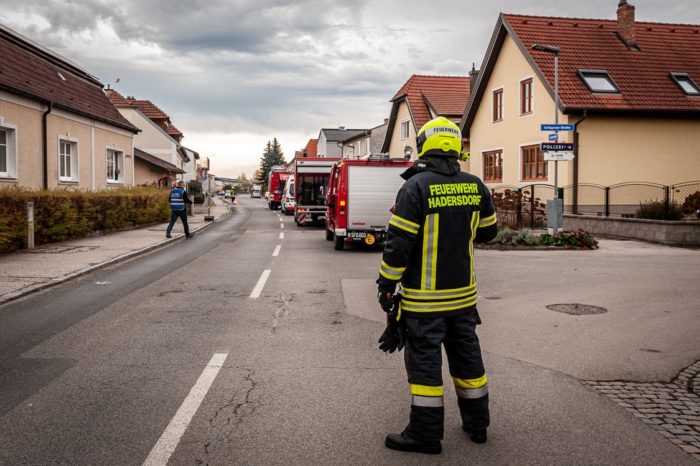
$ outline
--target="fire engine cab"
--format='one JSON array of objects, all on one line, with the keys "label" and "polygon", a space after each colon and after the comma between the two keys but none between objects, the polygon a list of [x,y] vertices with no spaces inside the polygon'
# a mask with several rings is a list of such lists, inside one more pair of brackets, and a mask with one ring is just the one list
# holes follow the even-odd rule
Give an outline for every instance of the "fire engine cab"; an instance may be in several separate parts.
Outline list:
[{"label": "fire engine cab", "polygon": [[328,211],[326,218],[326,240],[333,241],[335,250],[342,250],[346,242],[362,242],[367,245],[385,241],[389,219],[391,215],[390,210],[393,206],[398,192],[404,181],[399,175],[413,164],[404,158],[392,159],[386,154],[373,154],[359,159],[343,159],[334,164],[331,173],[327,203]]},{"label": "fire engine cab", "polygon": [[268,182],[268,190],[269,192],[268,205],[271,210],[277,210],[281,205],[286,181],[289,175],[284,166],[272,166],[270,172]]}]

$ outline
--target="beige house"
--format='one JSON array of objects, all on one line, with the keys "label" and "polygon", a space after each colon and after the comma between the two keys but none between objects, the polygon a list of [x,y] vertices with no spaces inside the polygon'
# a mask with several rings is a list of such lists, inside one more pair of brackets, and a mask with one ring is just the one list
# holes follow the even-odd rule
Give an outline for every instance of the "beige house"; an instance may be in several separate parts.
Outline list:
[{"label": "beige house", "polygon": [[120,115],[102,92],[102,84],[88,73],[66,59],[3,26],[0,26],[0,54],[3,58],[0,69],[0,184],[36,188],[66,187],[91,190],[134,185],[133,136],[140,130]]},{"label": "beige house", "polygon": [[[663,196],[664,189],[627,183],[647,182],[665,186],[700,180],[700,40],[700,26],[634,22],[634,7],[621,0],[615,20],[534,17],[505,14],[500,15],[461,124],[464,136],[470,139],[472,154],[470,169],[494,189],[500,186],[555,185],[555,162],[546,160],[539,143],[547,142],[551,133],[559,141],[573,144],[573,161],[556,162],[557,187],[562,187],[566,210],[575,213],[600,213],[605,200],[606,188],[613,186],[607,194],[614,204],[627,207],[618,212],[628,214],[642,202]],[[574,130],[556,133],[541,130],[541,124],[554,124],[554,56],[558,57],[559,123],[574,124]],[[548,199],[553,195],[553,189],[543,187],[535,192],[537,196]]]},{"label": "beige house", "polygon": [[[142,131],[134,139],[134,145],[143,152],[158,158],[177,168],[180,171],[170,173],[177,173],[177,177],[171,177],[170,181],[177,179],[188,181],[196,179],[196,161],[199,157],[199,154],[185,147],[181,143],[183,136],[182,132],[173,125],[169,116],[149,100],[136,99],[132,97],[125,97],[115,90],[109,88],[104,91],[106,95],[122,116]],[[136,184],[156,182],[161,185],[170,185],[161,179],[146,179],[140,178]],[[146,177],[153,166],[145,166],[138,172]]]},{"label": "beige house", "polygon": [[[392,107],[381,152],[387,153],[392,157],[403,157],[405,148],[411,147],[413,154],[412,159],[416,157],[416,147],[415,140],[417,132],[428,121],[439,116],[443,116],[458,123],[463,114],[470,95],[470,84],[471,80],[469,76],[434,76],[412,75],[409,79],[397,92],[391,100]],[[469,145],[465,142],[464,151],[469,151]]]}]

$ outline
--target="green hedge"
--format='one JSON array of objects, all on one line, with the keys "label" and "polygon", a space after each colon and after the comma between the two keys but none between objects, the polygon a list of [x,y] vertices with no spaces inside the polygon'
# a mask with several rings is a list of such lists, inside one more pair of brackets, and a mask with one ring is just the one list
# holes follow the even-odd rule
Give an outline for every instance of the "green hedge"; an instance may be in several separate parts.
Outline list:
[{"label": "green hedge", "polygon": [[34,201],[34,228],[36,245],[84,237],[94,233],[129,229],[139,225],[167,221],[169,217],[168,191],[150,188],[127,188],[94,192],[62,189],[44,190],[34,190],[14,187],[0,188],[0,253],[25,247],[27,235],[27,201]]}]

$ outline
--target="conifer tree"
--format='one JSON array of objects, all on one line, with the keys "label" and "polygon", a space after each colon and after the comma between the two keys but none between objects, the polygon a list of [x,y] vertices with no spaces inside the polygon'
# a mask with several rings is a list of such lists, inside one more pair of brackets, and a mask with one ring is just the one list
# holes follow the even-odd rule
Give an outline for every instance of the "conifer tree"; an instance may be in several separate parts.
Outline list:
[{"label": "conifer tree", "polygon": [[273,166],[286,164],[282,150],[280,145],[276,138],[273,138],[273,141],[268,141],[261,157],[260,170],[261,181],[266,184],[270,171]]}]

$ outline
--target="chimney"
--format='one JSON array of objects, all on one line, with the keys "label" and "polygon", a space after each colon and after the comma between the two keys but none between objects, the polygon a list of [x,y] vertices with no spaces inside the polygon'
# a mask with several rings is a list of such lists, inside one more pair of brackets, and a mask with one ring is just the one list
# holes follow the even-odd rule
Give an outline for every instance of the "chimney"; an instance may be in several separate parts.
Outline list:
[{"label": "chimney", "polygon": [[389,118],[385,118],[384,120],[384,124],[388,124],[389,120]]},{"label": "chimney", "polygon": [[635,23],[635,7],[627,3],[627,0],[620,0],[617,11],[617,15],[618,35],[629,48],[639,50],[636,44]]},{"label": "chimney", "polygon": [[472,69],[469,73],[470,83],[470,94],[472,90],[473,92],[473,87],[479,75],[479,70],[475,70],[475,65],[473,62]]}]

